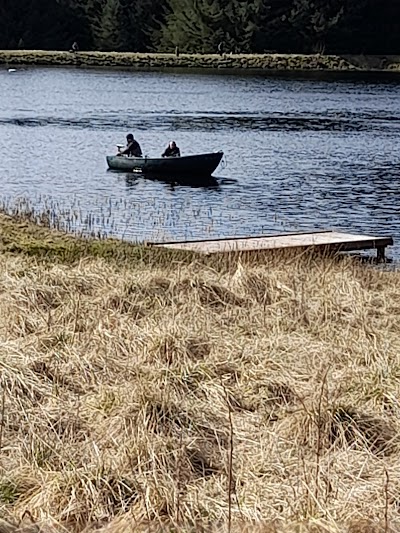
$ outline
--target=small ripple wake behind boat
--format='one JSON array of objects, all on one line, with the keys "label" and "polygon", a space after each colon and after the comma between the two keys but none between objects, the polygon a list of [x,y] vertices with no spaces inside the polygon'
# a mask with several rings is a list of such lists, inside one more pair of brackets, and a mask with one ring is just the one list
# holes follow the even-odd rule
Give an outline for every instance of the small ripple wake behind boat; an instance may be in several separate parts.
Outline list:
[{"label": "small ripple wake behind boat", "polygon": [[157,174],[178,175],[187,174],[199,176],[199,175],[210,176],[218,166],[221,161],[223,156],[223,151],[218,152],[176,157],[154,158],[145,157],[111,156],[107,156],[107,161],[109,168],[113,170],[132,171]]}]

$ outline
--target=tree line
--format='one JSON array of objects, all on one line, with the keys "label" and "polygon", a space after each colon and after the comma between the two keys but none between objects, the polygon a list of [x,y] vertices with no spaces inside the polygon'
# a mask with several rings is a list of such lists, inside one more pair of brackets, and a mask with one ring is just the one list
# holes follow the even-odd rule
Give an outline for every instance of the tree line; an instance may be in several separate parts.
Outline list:
[{"label": "tree line", "polygon": [[68,49],[73,41],[78,41],[81,50],[174,52],[177,47],[181,52],[198,53],[216,53],[221,42],[225,52],[252,53],[272,52],[289,53],[325,53],[392,54],[400,53],[400,2],[392,0],[0,0],[0,49],[44,49],[63,50]]}]

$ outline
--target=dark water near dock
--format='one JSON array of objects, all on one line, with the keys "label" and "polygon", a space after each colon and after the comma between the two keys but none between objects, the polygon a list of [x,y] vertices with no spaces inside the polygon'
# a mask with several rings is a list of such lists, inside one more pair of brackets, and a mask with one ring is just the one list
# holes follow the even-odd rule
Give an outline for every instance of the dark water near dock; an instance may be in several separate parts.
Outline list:
[{"label": "dark water near dock", "polygon": [[[132,240],[171,240],[328,229],[393,236],[397,245],[388,255],[400,258],[400,149],[400,77],[391,80],[275,78],[252,75],[232,75],[52,69],[32,69],[10,73],[0,70],[0,204],[8,208],[45,210],[67,229],[113,235]],[[210,187],[175,186],[133,175],[111,173],[106,170],[105,155],[114,152],[116,143],[124,142],[127,131],[132,131],[148,155],[158,156],[169,140],[175,139],[184,154],[221,150],[225,151],[227,167],[216,170],[218,185]]]}]

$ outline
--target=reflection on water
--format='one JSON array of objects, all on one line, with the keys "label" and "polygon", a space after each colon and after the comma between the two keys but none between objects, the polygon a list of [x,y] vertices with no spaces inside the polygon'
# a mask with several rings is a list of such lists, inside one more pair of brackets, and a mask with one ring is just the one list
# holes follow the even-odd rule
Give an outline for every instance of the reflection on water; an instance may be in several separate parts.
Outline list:
[{"label": "reflection on water", "polygon": [[146,180],[158,182],[168,185],[171,190],[176,186],[183,187],[213,189],[219,189],[222,184],[229,183],[233,183],[237,180],[224,180],[223,178],[219,179],[213,176],[199,175],[175,175],[161,174],[134,172],[127,172],[108,169],[108,172],[125,176],[127,188],[133,188],[140,184],[141,180]]},{"label": "reflection on water", "polygon": [[[26,69],[14,77],[0,70],[0,137],[2,144],[0,163],[0,203],[5,209],[29,212],[38,217],[44,213],[53,224],[67,230],[99,235],[112,235],[131,240],[171,240],[329,229],[393,236],[397,245],[393,253],[400,257],[400,192],[397,185],[400,175],[398,79],[308,79],[210,74],[141,73],[112,71],[49,69]],[[219,166],[212,182],[194,181],[190,177],[176,178],[108,172],[104,156],[115,153],[115,144],[124,141],[129,130],[134,133],[146,155],[159,157],[170,140],[176,140],[184,155],[223,150],[228,167]]]},{"label": "reflection on water", "polygon": [[159,181],[164,183],[168,185],[172,188],[179,186],[184,186],[194,188],[210,189],[219,190],[220,186],[218,179],[212,176],[175,176],[157,175],[146,173],[143,177],[148,180],[155,181]]}]

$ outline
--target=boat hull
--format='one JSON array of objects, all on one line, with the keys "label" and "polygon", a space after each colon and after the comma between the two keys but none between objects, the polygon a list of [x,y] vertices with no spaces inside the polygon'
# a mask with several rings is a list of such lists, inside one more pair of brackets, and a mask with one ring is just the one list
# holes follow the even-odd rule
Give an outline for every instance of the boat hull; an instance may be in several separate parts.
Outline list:
[{"label": "boat hull", "polygon": [[110,169],[124,171],[134,171],[152,174],[164,175],[211,176],[220,163],[223,156],[223,152],[217,152],[215,153],[210,153],[178,157],[164,158],[150,158],[146,157],[142,158],[122,156],[107,156],[107,162]]}]

